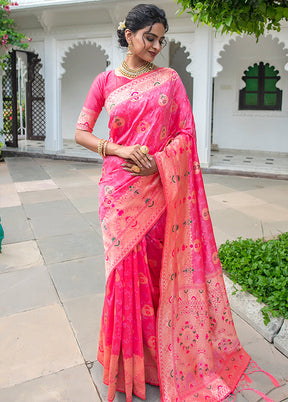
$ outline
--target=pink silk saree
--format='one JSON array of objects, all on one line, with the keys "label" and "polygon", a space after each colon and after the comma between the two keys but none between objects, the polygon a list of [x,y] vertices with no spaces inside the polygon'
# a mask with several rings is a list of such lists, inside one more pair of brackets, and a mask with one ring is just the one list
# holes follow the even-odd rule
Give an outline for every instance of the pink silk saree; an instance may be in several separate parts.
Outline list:
[{"label": "pink silk saree", "polygon": [[[104,159],[102,177],[100,181],[100,207],[99,211],[103,234],[107,282],[101,326],[98,359],[104,368],[103,382],[108,385],[108,401],[113,401],[116,391],[126,392],[126,401],[132,402],[132,393],[145,400],[145,382],[154,385],[160,385],[162,402],[222,401],[232,393],[249,363],[250,357],[242,348],[236,334],[226,293],[208,208],[197,154],[194,122],[190,105],[183,85],[177,73],[170,68],[159,68],[131,81],[126,79],[105,97],[105,107],[109,114],[110,141],[124,145],[140,144],[149,146],[150,154],[154,155],[159,169],[159,174],[145,177],[133,177],[122,169],[123,159],[109,156]],[[91,130],[100,110],[94,111],[87,101],[79,117],[78,128]]]}]

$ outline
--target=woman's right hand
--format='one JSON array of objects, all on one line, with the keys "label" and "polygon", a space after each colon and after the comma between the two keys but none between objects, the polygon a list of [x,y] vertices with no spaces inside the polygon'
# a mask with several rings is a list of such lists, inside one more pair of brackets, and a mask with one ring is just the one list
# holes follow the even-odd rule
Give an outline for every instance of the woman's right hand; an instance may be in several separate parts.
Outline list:
[{"label": "woman's right hand", "polygon": [[[106,146],[106,155],[117,156],[126,160],[126,162],[131,162],[135,164],[141,168],[142,166],[147,168],[151,168],[151,164],[150,162],[153,158],[149,155],[145,155],[140,151],[141,145],[138,144],[130,146],[123,146],[112,142],[108,142]],[[75,139],[77,143],[95,152],[99,151],[98,150],[98,145],[101,138],[95,137],[92,133],[83,130],[77,129],[75,133]]]},{"label": "woman's right hand", "polygon": [[[141,145],[137,144],[136,145],[128,146],[118,146],[114,153],[115,155],[124,159],[127,161],[132,161],[133,163],[141,168],[142,166],[147,168],[151,168],[151,162],[153,159],[150,155],[146,154],[140,151]],[[107,149],[109,145],[108,143],[107,147]],[[109,154],[109,149],[108,152]]]}]

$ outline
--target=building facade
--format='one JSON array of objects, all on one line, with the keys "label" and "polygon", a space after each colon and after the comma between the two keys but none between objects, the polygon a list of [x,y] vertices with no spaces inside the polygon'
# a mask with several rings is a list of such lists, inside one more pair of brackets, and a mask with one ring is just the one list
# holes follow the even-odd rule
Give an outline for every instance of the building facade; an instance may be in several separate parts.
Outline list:
[{"label": "building facade", "polygon": [[[156,65],[174,67],[182,78],[192,105],[197,131],[198,152],[202,166],[209,166],[211,147],[225,149],[288,153],[288,24],[284,24],[281,31],[266,33],[257,43],[254,37],[222,35],[205,26],[195,26],[188,14],[177,15],[178,5],[172,0],[159,0],[154,3],[165,10],[169,21],[168,46],[157,56]],[[42,138],[45,142],[45,153],[56,153],[62,149],[64,140],[73,140],[76,122],[89,88],[96,75],[105,70],[116,68],[126,55],[118,45],[116,32],[119,22],[123,20],[130,9],[140,1],[104,0],[61,0],[19,0],[19,5],[13,8],[12,15],[20,30],[32,38],[28,52],[16,52],[17,63],[18,97],[20,84],[19,75],[21,69],[21,80],[26,84],[32,64],[30,104],[25,109],[26,117],[29,109],[29,122],[34,131],[31,135],[26,124],[26,138]],[[104,109],[93,131],[98,136],[108,138],[108,115]],[[21,98],[27,98],[25,87]],[[6,93],[2,87],[3,99]]]}]

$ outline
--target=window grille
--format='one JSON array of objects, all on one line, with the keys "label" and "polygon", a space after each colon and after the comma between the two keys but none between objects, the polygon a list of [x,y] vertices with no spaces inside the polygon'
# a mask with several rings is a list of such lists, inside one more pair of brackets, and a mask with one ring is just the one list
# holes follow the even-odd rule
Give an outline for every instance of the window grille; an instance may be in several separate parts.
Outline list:
[{"label": "window grille", "polygon": [[246,84],[245,88],[241,89],[239,92],[239,110],[281,110],[282,106],[282,90],[276,87],[277,82],[280,80],[279,71],[273,66],[271,66],[267,63],[260,62],[259,64],[256,63],[243,73],[246,74],[241,78]]}]

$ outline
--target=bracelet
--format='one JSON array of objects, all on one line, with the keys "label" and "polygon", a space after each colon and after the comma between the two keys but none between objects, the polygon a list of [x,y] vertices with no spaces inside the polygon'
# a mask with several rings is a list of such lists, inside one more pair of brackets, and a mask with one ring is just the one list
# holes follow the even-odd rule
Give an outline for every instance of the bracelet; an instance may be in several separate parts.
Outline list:
[{"label": "bracelet", "polygon": [[103,157],[103,146],[106,140],[102,139],[101,138],[98,144],[98,154]]},{"label": "bracelet", "polygon": [[103,148],[103,157],[106,157],[106,150],[108,142],[108,140],[105,140],[105,142]]}]

